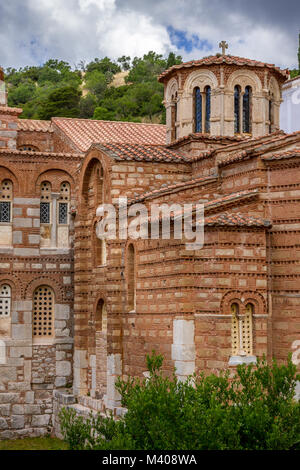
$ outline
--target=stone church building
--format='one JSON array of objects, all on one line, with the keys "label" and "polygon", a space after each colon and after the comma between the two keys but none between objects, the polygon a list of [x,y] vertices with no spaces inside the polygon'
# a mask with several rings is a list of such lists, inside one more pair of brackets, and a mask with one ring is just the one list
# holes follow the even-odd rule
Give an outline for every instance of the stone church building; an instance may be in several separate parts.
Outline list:
[{"label": "stone church building", "polygon": [[[164,371],[170,374],[176,366],[176,374],[183,380],[193,372],[214,372],[252,362],[264,355],[284,362],[292,352],[294,363],[300,364],[300,204],[300,131],[288,135],[278,128],[282,86],[289,78],[288,72],[270,64],[227,55],[217,55],[171,67],[159,76],[165,88],[166,125],[57,118],[47,121],[19,119],[23,110],[7,106],[3,74],[0,70],[0,438],[41,435],[53,430],[60,405],[73,403],[78,412],[111,408],[117,414],[122,412],[119,396],[114,386],[118,376],[142,376],[146,373],[145,356],[154,349],[165,356]],[[96,208],[103,203],[116,204],[119,197],[128,197],[128,209],[137,202],[149,208],[153,204],[204,203],[204,247],[188,251],[184,239],[98,239]]]}]

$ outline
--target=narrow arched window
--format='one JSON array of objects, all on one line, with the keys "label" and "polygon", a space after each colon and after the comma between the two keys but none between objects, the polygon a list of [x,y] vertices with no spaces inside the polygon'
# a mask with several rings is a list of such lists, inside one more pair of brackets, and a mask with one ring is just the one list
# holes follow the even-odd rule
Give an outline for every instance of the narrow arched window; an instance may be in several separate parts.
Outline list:
[{"label": "narrow arched window", "polygon": [[199,86],[194,89],[194,132],[202,132],[202,97]]},{"label": "narrow arched window", "polygon": [[273,94],[270,93],[269,96],[269,108],[268,112],[269,124],[269,133],[271,133],[273,129],[274,119],[274,111],[273,98]]},{"label": "narrow arched window", "polygon": [[94,241],[95,247],[94,245],[95,255],[95,266],[101,266],[106,264],[106,239],[104,238],[99,238],[97,237],[96,228],[96,223],[94,226]]},{"label": "narrow arched window", "polygon": [[67,182],[63,182],[60,187],[60,196],[58,202],[58,223],[61,225],[67,225],[69,222],[69,215],[70,193],[70,184]]},{"label": "narrow arched window", "polygon": [[45,181],[41,183],[41,187],[40,208],[40,223],[43,224],[50,224],[51,218],[51,183],[46,181]]},{"label": "narrow arched window", "polygon": [[252,303],[248,303],[246,306],[245,316],[243,320],[243,329],[242,344],[242,348],[245,354],[248,355],[252,355],[253,353],[253,322],[254,306]]},{"label": "narrow arched window", "polygon": [[103,183],[103,175],[104,175],[102,166],[100,164],[96,166],[95,175],[95,179],[94,183],[95,189],[95,199],[96,209],[99,205],[103,204],[104,198],[104,193],[103,195],[104,190]]},{"label": "narrow arched window", "polygon": [[100,299],[97,304],[96,311],[95,323],[96,331],[100,331],[105,332],[107,331],[107,318],[106,307],[105,302],[101,299]]},{"label": "narrow arched window", "polygon": [[52,289],[48,286],[40,286],[34,291],[33,298],[33,317],[32,321],[33,329],[33,337],[43,339],[48,338],[52,338],[54,335],[54,293]]},{"label": "narrow arched window", "polygon": [[243,97],[243,133],[251,133],[251,128],[252,124],[251,119],[251,112],[252,90],[250,86],[245,86],[245,91]]},{"label": "narrow arched window", "polygon": [[127,255],[127,296],[128,310],[130,311],[135,310],[136,298],[136,290],[135,275],[136,277],[135,270],[135,250],[133,244],[130,244],[128,248]]},{"label": "narrow arched window", "polygon": [[175,112],[174,110],[175,118],[175,141],[178,137],[178,128],[176,124],[178,120],[178,95],[176,91],[175,96],[174,104]]},{"label": "narrow arched window", "polygon": [[239,354],[240,346],[240,338],[239,317],[239,306],[236,302],[231,305],[232,325],[231,331],[232,343],[232,355],[234,356]]},{"label": "narrow arched window", "polygon": [[9,285],[8,284],[4,284],[0,286],[0,318],[6,317],[10,316],[11,310],[11,289]]},{"label": "narrow arched window", "polygon": [[240,118],[240,113],[241,93],[241,87],[238,85],[237,84],[234,88],[234,132],[236,133],[240,133],[241,131]]},{"label": "narrow arched window", "polygon": [[210,132],[210,125],[211,107],[211,88],[210,86],[206,86],[205,89],[205,132],[208,133]]},{"label": "narrow arched window", "polygon": [[3,223],[9,223],[11,222],[12,214],[12,209],[13,189],[13,185],[12,181],[6,179],[4,180],[3,180],[1,184],[0,199],[0,222]]}]

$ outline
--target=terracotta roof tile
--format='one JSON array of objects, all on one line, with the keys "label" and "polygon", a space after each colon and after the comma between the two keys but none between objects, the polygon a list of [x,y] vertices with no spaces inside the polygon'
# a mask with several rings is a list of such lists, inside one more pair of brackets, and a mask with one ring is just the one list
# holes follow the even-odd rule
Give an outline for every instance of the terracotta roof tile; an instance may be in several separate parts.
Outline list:
[{"label": "terracotta roof tile", "polygon": [[262,227],[271,227],[271,222],[263,218],[250,216],[246,214],[240,213],[232,213],[224,212],[226,213],[216,215],[205,218],[205,226],[233,226]]},{"label": "terracotta roof tile", "polygon": [[128,122],[107,121],[69,118],[52,118],[52,122],[73,142],[80,151],[84,152],[88,150],[92,143],[108,143],[112,142],[134,144],[164,145],[166,140],[166,125]]},{"label": "terracotta roof tile", "polygon": [[51,121],[36,120],[26,119],[21,119],[19,120],[18,121],[18,130],[21,131],[27,131],[46,132],[53,132],[52,125]]},{"label": "terracotta roof tile", "polygon": [[266,156],[262,157],[262,159],[268,161],[275,160],[279,160],[287,158],[298,157],[300,157],[300,149],[293,149],[288,151],[275,154],[270,156]]},{"label": "terracotta roof tile", "polygon": [[207,182],[210,182],[216,180],[216,176],[212,175],[213,176],[201,177],[187,180],[187,181],[165,186],[142,194],[128,201],[130,205],[131,204],[145,200],[153,198],[179,190],[185,190],[194,186],[197,186]]},{"label": "terracotta roof tile", "polygon": [[205,208],[206,210],[211,209],[215,207],[223,205],[227,203],[231,203],[237,200],[250,198],[256,196],[259,194],[258,190],[254,190],[250,191],[244,190],[245,191],[234,192],[236,193],[231,193],[209,201],[205,204]]},{"label": "terracotta roof tile", "polygon": [[5,106],[1,106],[0,104],[0,114],[5,114],[18,115],[22,113],[23,111],[24,110],[20,108],[16,108]]},{"label": "terracotta roof tile", "polygon": [[184,156],[179,154],[174,151],[170,150],[163,146],[149,145],[130,144],[110,143],[105,144],[93,144],[91,148],[97,148],[103,151],[110,156],[116,160],[123,161],[137,161],[160,162],[170,162],[179,163],[186,162],[189,160]]},{"label": "terracotta roof tile", "polygon": [[174,65],[159,75],[158,80],[163,81],[172,71],[183,68],[188,68],[196,66],[222,64],[234,65],[256,67],[268,68],[272,69],[282,76],[282,78],[289,79],[289,73],[287,68],[283,70],[273,64],[266,63],[259,61],[241,57],[229,55],[221,56],[223,55],[216,55],[212,56],[198,60],[189,61],[178,65]]},{"label": "terracotta roof tile", "polygon": [[49,157],[60,158],[78,159],[82,160],[83,159],[83,155],[78,153],[65,153],[47,152],[35,151],[23,150],[4,148],[0,150],[0,154],[16,155],[32,157]]}]

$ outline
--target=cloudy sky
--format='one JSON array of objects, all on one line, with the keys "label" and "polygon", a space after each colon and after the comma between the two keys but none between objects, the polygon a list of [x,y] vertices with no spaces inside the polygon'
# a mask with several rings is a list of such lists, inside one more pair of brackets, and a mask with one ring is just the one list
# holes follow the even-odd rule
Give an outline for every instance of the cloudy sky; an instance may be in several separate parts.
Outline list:
[{"label": "cloudy sky", "polygon": [[123,55],[140,56],[150,50],[165,54],[172,50],[183,56],[184,60],[196,59],[218,52],[219,41],[225,39],[229,44],[228,52],[232,54],[271,62],[283,67],[294,68],[297,64],[298,35],[300,28],[300,4],[299,0],[162,0],[0,0],[0,64],[4,67],[20,67],[26,65],[40,65],[50,58],[62,59],[76,65],[80,60],[89,61],[96,57],[108,56],[112,58],[117,58]]}]

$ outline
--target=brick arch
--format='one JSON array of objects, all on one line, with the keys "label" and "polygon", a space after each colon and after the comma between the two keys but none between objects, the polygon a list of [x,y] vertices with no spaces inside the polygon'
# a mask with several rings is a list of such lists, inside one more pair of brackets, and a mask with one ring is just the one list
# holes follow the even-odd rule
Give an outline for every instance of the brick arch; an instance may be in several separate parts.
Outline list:
[{"label": "brick arch", "polygon": [[14,192],[18,192],[19,190],[19,184],[17,176],[15,174],[10,168],[6,167],[0,165],[0,172],[1,174],[0,183],[4,180],[8,179],[12,181],[13,182]]},{"label": "brick arch", "polygon": [[178,92],[178,83],[176,78],[174,77],[168,82],[167,86],[166,91],[165,97],[166,95],[166,101],[169,102],[171,101],[173,94],[175,97],[175,93]]},{"label": "brick arch", "polygon": [[40,276],[39,278],[31,280],[26,286],[25,290],[25,294],[24,298],[26,299],[30,299],[31,300],[33,296],[33,294],[37,287],[44,285],[51,287],[53,289],[55,296],[55,302],[57,303],[65,301],[64,296],[64,291],[60,284],[54,279],[47,276]]},{"label": "brick arch", "polygon": [[184,88],[185,93],[192,95],[195,87],[199,87],[203,93],[205,86],[210,86],[212,90],[216,89],[218,86],[218,80],[215,74],[211,70],[205,69],[196,70],[191,73],[188,77],[185,83]]},{"label": "brick arch", "polygon": [[230,307],[232,303],[238,303],[240,312],[240,314],[244,314],[247,303],[252,303],[254,306],[255,314],[266,314],[266,301],[262,295],[254,291],[231,291],[224,294],[224,295],[221,301],[221,313],[230,315],[231,311]]},{"label": "brick arch", "polygon": [[55,192],[60,192],[60,187],[61,183],[67,181],[70,185],[73,192],[75,188],[75,184],[73,176],[66,171],[62,169],[50,167],[40,173],[35,182],[35,189],[37,194],[40,195],[40,186],[43,181],[49,181],[52,186],[52,190]]},{"label": "brick arch", "polygon": [[228,77],[226,85],[226,89],[230,92],[234,93],[234,87],[239,84],[243,93],[245,90],[246,86],[251,86],[254,94],[261,93],[262,91],[262,85],[260,79],[256,73],[252,71],[245,69],[241,69],[235,71]]},{"label": "brick arch", "polygon": [[16,299],[20,299],[20,300],[24,298],[23,293],[24,295],[24,288],[23,284],[21,280],[17,275],[8,273],[6,273],[0,275],[0,285],[4,284],[8,284],[11,288],[12,299],[13,301]]}]

